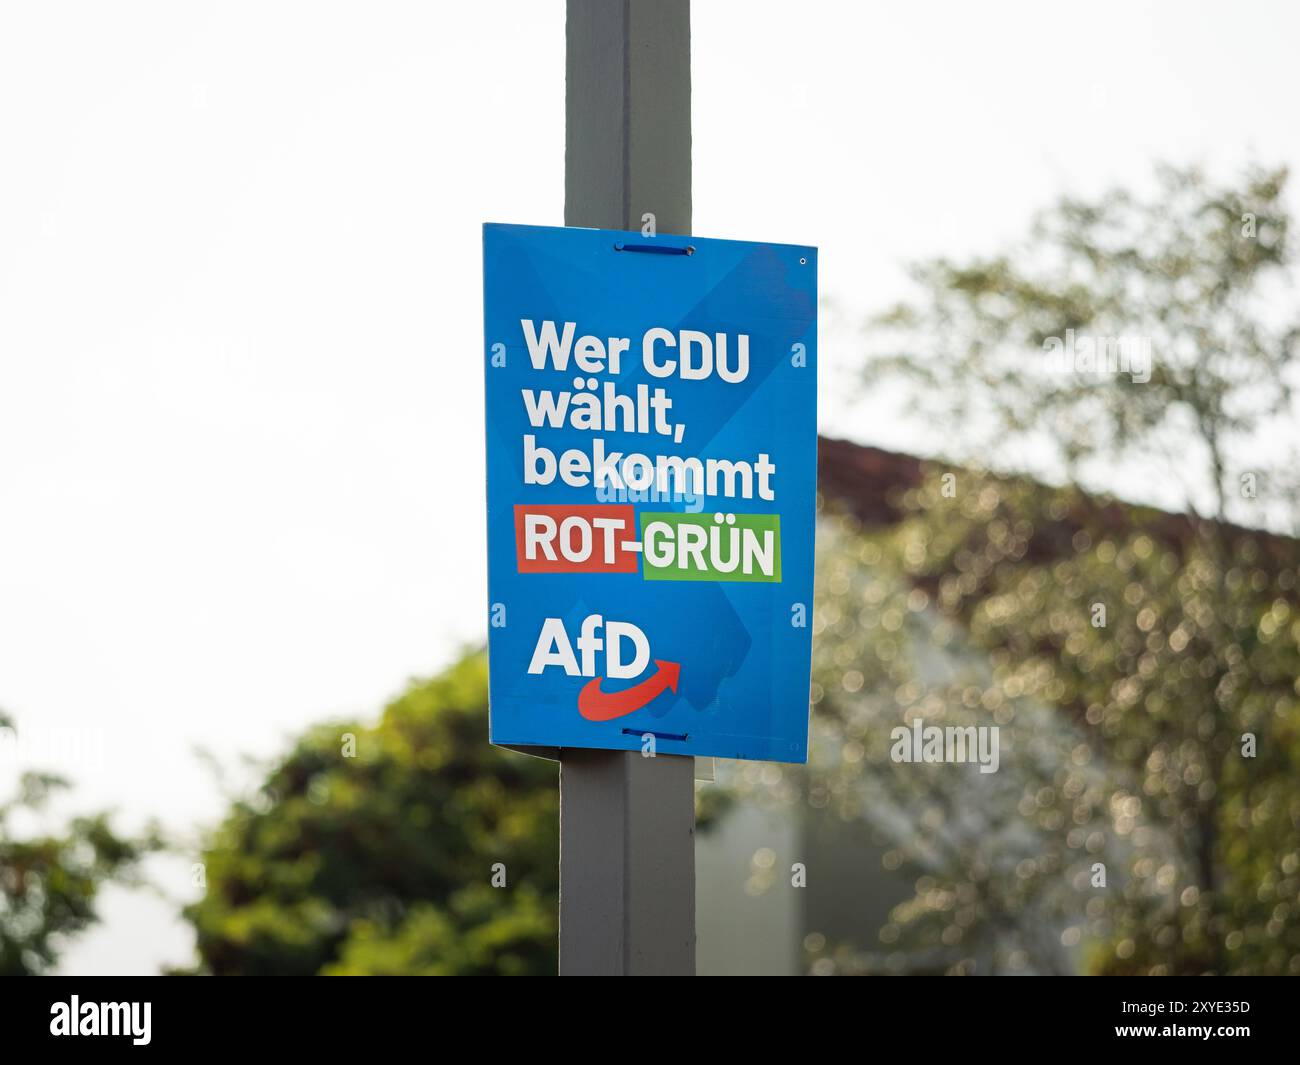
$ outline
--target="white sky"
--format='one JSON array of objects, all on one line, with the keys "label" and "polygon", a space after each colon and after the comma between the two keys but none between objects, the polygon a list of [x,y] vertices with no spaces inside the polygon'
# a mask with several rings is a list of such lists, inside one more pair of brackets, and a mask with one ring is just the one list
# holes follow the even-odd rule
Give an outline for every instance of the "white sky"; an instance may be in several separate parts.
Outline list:
[{"label": "white sky", "polygon": [[[24,761],[66,770],[77,782],[74,807],[117,806],[128,825],[155,814],[180,831],[219,815],[223,802],[191,750],[268,755],[307,723],[334,715],[371,714],[411,676],[428,674],[483,631],[480,223],[562,223],[563,3],[4,3],[0,8],[0,703],[38,745]],[[826,314],[823,323],[824,431],[921,453],[935,450],[933,434],[846,398],[858,318],[901,294],[908,259],[993,250],[1059,194],[1145,180],[1153,160],[1198,161],[1228,175],[1247,160],[1300,163],[1300,124],[1294,120],[1296,7],[1280,3],[769,3],[696,0],[693,21],[695,228],[699,235],[818,244]],[[66,971],[147,971],[189,958],[189,938],[157,898],[111,893],[105,925],[68,952]],[[103,745],[91,760],[56,748],[74,731]],[[171,891],[187,895],[185,862],[167,861],[158,872]],[[0,791],[15,772],[0,762]]]}]

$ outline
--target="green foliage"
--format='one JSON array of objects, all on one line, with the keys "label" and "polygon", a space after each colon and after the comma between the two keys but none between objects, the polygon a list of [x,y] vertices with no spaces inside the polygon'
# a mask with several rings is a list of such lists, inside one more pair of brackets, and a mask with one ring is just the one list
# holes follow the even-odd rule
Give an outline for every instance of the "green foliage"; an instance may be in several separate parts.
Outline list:
[{"label": "green foliage", "polygon": [[[963,471],[951,498],[937,473],[901,500],[907,518],[893,529],[868,531],[830,514],[822,524],[814,670],[815,758],[804,786],[808,801],[872,823],[891,841],[885,864],[913,873],[914,897],[897,906],[881,934],[884,956],[844,946],[827,956],[839,972],[927,968],[966,973],[990,962],[996,970],[1071,971],[1075,947],[1090,971],[1113,973],[1300,973],[1300,649],[1300,542],[1238,531],[1226,573],[1187,526],[1141,508],[1107,505],[1079,493]],[[889,730],[918,718],[935,725],[998,725],[1002,731],[1002,769],[985,780],[947,766],[898,765],[889,759]],[[1107,887],[1093,887],[1094,862],[1108,866]]]},{"label": "green foliage", "polygon": [[[1228,524],[1276,522],[1297,497],[1283,489],[1288,463],[1271,434],[1294,423],[1292,396],[1300,327],[1268,295],[1290,277],[1283,172],[1253,171],[1236,189],[1215,187],[1196,171],[1163,170],[1146,201],[1120,190],[1091,203],[1068,200],[1040,218],[1022,247],[972,264],[930,263],[916,271],[923,295],[876,321],[884,346],[869,372],[910,382],[916,408],[947,427],[968,469],[933,477],[900,501],[905,520],[891,530],[864,531],[831,518],[821,548],[814,696],[822,755],[805,784],[810,800],[871,821],[892,843],[885,864],[914,873],[914,897],[897,907],[881,935],[885,956],[833,949],[828,958],[840,972],[911,966],[966,973],[990,957],[995,968],[1062,971],[1077,964],[1102,973],[1300,973],[1300,542]],[[888,728],[919,717],[932,724],[999,724],[1004,738],[1002,779],[973,781],[948,767],[893,766],[886,753]],[[1070,330],[1151,340],[1151,380],[1122,375],[1044,374],[1043,341]],[[1123,471],[1186,489],[1187,518],[1107,501],[1091,490]],[[1066,486],[1056,489],[978,472],[994,458],[1028,470],[1042,454]],[[1089,872],[1097,861],[1107,865],[1107,887],[1094,886]]]},{"label": "green foliage", "polygon": [[[255,800],[236,804],[204,849],[207,894],[184,912],[196,931],[202,971],[218,974],[464,974],[485,973],[542,974],[555,972],[558,847],[558,798],[556,764],[495,748],[487,740],[486,662],[482,654],[468,656],[432,681],[412,684],[373,727],[344,723],[313,728],[270,773]],[[491,886],[494,863],[503,863],[506,887]]]},{"label": "green foliage", "polygon": [[[818,548],[819,592],[814,621],[814,755],[805,783],[808,801],[845,819],[866,820],[886,842],[884,866],[912,874],[913,895],[896,906],[875,943],[833,944],[817,968],[840,972],[1068,972],[1074,969],[1061,928],[1088,903],[1083,891],[1091,862],[1120,858],[1100,832],[1110,784],[1088,756],[1087,740],[1069,719],[1028,695],[1001,653],[990,653],[969,638],[967,620],[943,608],[941,589],[924,568],[935,531],[949,527],[937,514],[933,528],[915,493],[902,501],[910,518],[890,529],[867,531],[833,514],[824,515]],[[999,770],[984,776],[973,766],[901,763],[891,759],[892,729],[917,721],[942,728],[999,727],[1001,734]]]},{"label": "green foliage", "polygon": [[[1083,808],[1068,773],[1059,782],[1068,824],[1089,824],[1099,816],[1104,834],[1127,843],[1125,869],[1092,912],[1087,931],[1098,941],[1090,963],[1106,972],[1300,972],[1300,923],[1290,918],[1300,891],[1300,602],[1297,590],[1300,543],[1238,531],[1230,533],[1232,550],[1222,555],[1200,537],[1136,508],[1128,508],[1129,526],[1115,528],[1114,513],[1077,494],[971,478],[962,500],[944,500],[933,483],[918,494],[910,535],[929,538],[911,577],[937,580],[939,608],[963,620],[975,642],[996,656],[1001,691],[1053,706],[1079,726],[1089,745],[1081,763],[1106,766],[1109,778],[1105,806]],[[1070,530],[1068,550],[1053,552],[1043,541]],[[1243,755],[1245,735],[1255,736],[1255,751]]]},{"label": "green foliage", "polygon": [[[62,779],[47,774],[26,773],[21,776],[16,795],[0,803],[0,976],[42,974],[54,966],[60,946],[97,921],[95,905],[99,890],[109,879],[126,879],[139,859],[157,844],[153,837],[136,840],[117,835],[107,814],[77,817],[57,832],[12,832],[15,821],[27,826],[40,823],[52,794],[68,786]],[[0,729],[11,730],[10,721],[0,714]]]},{"label": "green foliage", "polygon": [[[1118,188],[1092,201],[1066,199],[1037,218],[1025,240],[1003,253],[961,264],[940,258],[914,268],[921,295],[875,319],[868,379],[899,378],[911,384],[912,409],[932,423],[961,428],[946,438],[959,449],[946,457],[992,465],[992,459],[1097,486],[1127,457],[1128,473],[1145,472],[1149,481],[1188,485],[1187,506],[1227,517],[1243,472],[1281,487],[1296,463],[1279,455],[1269,430],[1293,425],[1292,397],[1300,348],[1300,324],[1287,293],[1291,275],[1290,221],[1285,202],[1286,170],[1250,170],[1237,186],[1219,187],[1198,170],[1161,167],[1149,197]],[[1150,379],[1140,383],[1132,374],[1056,374],[1046,371],[1049,349],[1071,331],[1092,339],[1127,338],[1150,346]]]}]

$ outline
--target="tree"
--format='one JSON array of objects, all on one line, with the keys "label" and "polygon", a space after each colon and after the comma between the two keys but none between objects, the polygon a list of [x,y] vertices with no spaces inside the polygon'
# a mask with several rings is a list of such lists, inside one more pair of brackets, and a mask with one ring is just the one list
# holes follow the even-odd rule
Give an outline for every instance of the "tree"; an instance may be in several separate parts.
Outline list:
[{"label": "tree", "polygon": [[[95,905],[100,888],[109,880],[128,880],[140,858],[158,845],[154,834],[135,840],[116,834],[106,813],[76,817],[60,831],[39,831],[18,836],[11,831],[15,821],[40,824],[52,794],[68,786],[65,780],[51,774],[28,772],[21,775],[15,796],[0,802],[0,976],[43,974],[53,967],[62,944],[98,921]],[[8,741],[16,737],[11,721],[0,713],[0,737]]]},{"label": "tree", "polygon": [[482,654],[470,654],[433,680],[412,684],[372,726],[344,723],[313,727],[269,773],[256,797],[236,803],[203,849],[206,895],[184,911],[197,932],[200,971],[216,974],[542,974],[555,972],[558,882],[558,800],[556,764],[491,747],[487,739],[486,661]]},{"label": "tree", "polygon": [[[1273,443],[1292,424],[1300,324],[1269,299],[1291,281],[1284,172],[1250,171],[1237,188],[1217,187],[1196,171],[1163,168],[1149,199],[1116,190],[1092,202],[1069,199],[1039,217],[1023,247],[964,265],[942,260],[917,268],[921,296],[876,319],[869,377],[904,381],[920,414],[952,428],[949,457],[969,465],[906,493],[903,522],[888,534],[837,533],[825,553],[817,675],[820,725],[852,759],[820,768],[811,782],[856,809],[863,793],[879,798],[874,819],[899,843],[893,859],[917,871],[916,893],[881,934],[887,944],[919,951],[941,948],[944,965],[969,968],[975,943],[1002,944],[1013,967],[1058,968],[1060,945],[1081,945],[1091,970],[1105,972],[1300,972],[1300,772],[1300,610],[1298,541],[1231,524],[1279,524],[1286,517],[1288,455]],[[949,773],[924,777],[886,762],[879,728],[921,713],[933,718],[997,722],[1017,750],[1019,795],[998,797],[973,836],[970,797]],[[1136,470],[1147,485],[1182,486],[1181,517],[1107,500],[1099,490]],[[998,464],[1055,479],[1058,488],[981,472]],[[925,646],[955,647],[957,667],[937,677]],[[1108,887],[1097,889],[1086,874],[1099,861],[1109,866]],[[1059,933],[1050,922],[1083,918]],[[981,650],[986,670],[963,656]]]},{"label": "tree", "polygon": [[[1154,193],[1145,199],[1118,188],[1093,201],[1068,198],[1038,216],[1022,244],[1002,254],[962,264],[940,259],[913,268],[922,295],[875,318],[868,379],[900,378],[910,386],[911,408],[932,423],[959,427],[944,458],[988,466],[999,463],[1088,487],[1114,487],[1116,469],[1147,467],[1147,485],[1183,488],[1179,508],[1223,522],[1258,520],[1270,496],[1285,501],[1293,455],[1275,446],[1294,422],[1293,392],[1300,349],[1300,320],[1278,300],[1293,284],[1285,170],[1249,170],[1238,187],[1216,187],[1199,170],[1160,167]],[[1099,369],[1119,362],[1119,373]]]}]

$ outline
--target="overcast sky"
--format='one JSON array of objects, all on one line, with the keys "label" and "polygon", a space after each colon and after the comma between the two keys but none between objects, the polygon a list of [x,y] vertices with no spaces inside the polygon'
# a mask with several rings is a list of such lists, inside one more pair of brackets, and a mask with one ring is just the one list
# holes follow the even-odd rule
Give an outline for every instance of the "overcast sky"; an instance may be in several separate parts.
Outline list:
[{"label": "overcast sky", "polygon": [[[117,806],[129,826],[152,814],[185,831],[221,813],[220,793],[191,750],[270,755],[305,724],[333,715],[371,715],[413,675],[426,675],[484,632],[480,223],[562,224],[564,9],[559,0],[506,3],[118,2],[4,4],[0,12],[0,703],[31,738],[22,761],[64,770],[78,782],[72,807]],[[817,244],[823,296],[823,431],[920,453],[934,450],[934,437],[849,394],[859,317],[903,293],[904,263],[918,257],[994,250],[1058,195],[1147,180],[1153,160],[1198,161],[1227,176],[1247,161],[1300,162],[1295,76],[1296,8],[1280,3],[773,3],[696,0],[693,21],[695,228],[698,235]],[[65,971],[149,971],[190,958],[191,941],[165,901],[111,892],[105,925],[68,952]],[[170,892],[185,895],[188,864],[172,860],[158,871]],[[13,760],[0,763],[0,790],[14,779]]]}]

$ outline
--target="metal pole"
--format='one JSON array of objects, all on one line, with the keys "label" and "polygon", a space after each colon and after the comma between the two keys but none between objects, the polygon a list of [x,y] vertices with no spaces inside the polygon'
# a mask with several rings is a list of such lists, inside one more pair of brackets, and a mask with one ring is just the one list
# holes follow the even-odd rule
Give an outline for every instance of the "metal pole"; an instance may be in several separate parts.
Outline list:
[{"label": "metal pole", "polygon": [[[560,975],[695,975],[694,759],[678,756],[643,757],[640,753],[568,749],[560,751]],[[647,213],[653,214],[657,233],[689,234],[691,213],[689,0],[567,0],[565,225],[640,231]]]}]

